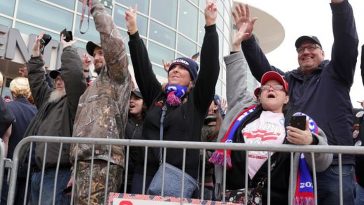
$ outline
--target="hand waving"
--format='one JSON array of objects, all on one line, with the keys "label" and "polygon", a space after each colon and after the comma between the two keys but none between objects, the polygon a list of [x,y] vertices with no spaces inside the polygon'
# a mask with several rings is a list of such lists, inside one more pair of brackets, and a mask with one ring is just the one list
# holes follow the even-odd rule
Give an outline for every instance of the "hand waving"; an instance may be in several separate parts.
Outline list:
[{"label": "hand waving", "polygon": [[250,15],[250,10],[248,5],[246,3],[245,5],[241,3],[240,2],[235,8],[232,14],[234,19],[235,25],[238,31],[243,25],[245,22],[246,26],[245,33],[249,34],[249,38],[251,37],[253,30],[255,21],[257,20],[257,17],[253,17],[253,19]]}]

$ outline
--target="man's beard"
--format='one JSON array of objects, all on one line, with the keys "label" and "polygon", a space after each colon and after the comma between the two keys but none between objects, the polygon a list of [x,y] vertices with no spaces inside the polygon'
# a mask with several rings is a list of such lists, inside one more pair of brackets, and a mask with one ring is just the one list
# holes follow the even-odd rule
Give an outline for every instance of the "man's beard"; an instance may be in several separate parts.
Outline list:
[{"label": "man's beard", "polygon": [[48,99],[48,101],[49,103],[56,102],[64,96],[66,95],[65,89],[62,89],[61,91],[57,89],[56,89],[52,91]]},{"label": "man's beard", "polygon": [[203,125],[201,132],[201,140],[207,142],[216,142],[217,137],[218,133],[218,131],[216,131],[215,125],[213,126]]}]

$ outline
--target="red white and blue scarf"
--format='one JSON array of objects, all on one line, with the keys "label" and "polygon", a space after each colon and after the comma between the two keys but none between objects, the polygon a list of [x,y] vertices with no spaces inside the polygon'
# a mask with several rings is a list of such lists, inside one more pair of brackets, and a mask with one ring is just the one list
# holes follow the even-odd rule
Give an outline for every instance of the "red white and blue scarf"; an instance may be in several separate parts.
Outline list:
[{"label": "red white and blue scarf", "polygon": [[[306,161],[303,153],[300,153],[299,161],[299,165],[297,173],[296,187],[295,191],[294,202],[295,205],[314,205],[315,200],[314,199],[314,190],[312,177],[307,163]],[[296,112],[293,116],[302,115],[306,116],[306,120],[308,120],[309,124],[309,128],[312,134],[318,134],[318,127],[316,123],[312,118],[305,114],[300,112]]]}]

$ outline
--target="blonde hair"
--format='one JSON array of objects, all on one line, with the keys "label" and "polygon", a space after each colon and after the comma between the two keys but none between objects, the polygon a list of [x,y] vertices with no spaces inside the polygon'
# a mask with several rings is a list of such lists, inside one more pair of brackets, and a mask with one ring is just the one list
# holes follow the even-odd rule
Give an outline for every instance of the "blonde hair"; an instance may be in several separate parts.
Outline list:
[{"label": "blonde hair", "polygon": [[4,86],[3,85],[3,76],[1,72],[0,73],[0,87]]},{"label": "blonde hair", "polygon": [[28,79],[24,77],[17,77],[11,81],[9,86],[10,90],[11,91],[13,96],[16,97],[22,96],[28,98],[31,94],[30,88],[29,85]]}]

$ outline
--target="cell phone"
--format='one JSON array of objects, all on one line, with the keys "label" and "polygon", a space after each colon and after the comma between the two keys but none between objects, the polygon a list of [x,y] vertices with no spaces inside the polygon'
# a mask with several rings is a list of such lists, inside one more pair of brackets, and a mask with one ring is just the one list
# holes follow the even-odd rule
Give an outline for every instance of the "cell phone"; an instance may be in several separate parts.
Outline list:
[{"label": "cell phone", "polygon": [[40,51],[42,55],[44,53],[44,49],[47,44],[51,41],[52,37],[48,34],[43,34],[42,40],[41,38],[40,41]]},{"label": "cell phone", "polygon": [[290,120],[290,126],[303,130],[307,129],[306,128],[306,116],[302,115],[298,115],[300,116],[292,116]]},{"label": "cell phone", "polygon": [[60,32],[60,35],[64,34],[62,35],[65,36],[65,41],[68,42],[72,40],[73,40],[73,38],[72,31],[67,31],[66,28]]}]

